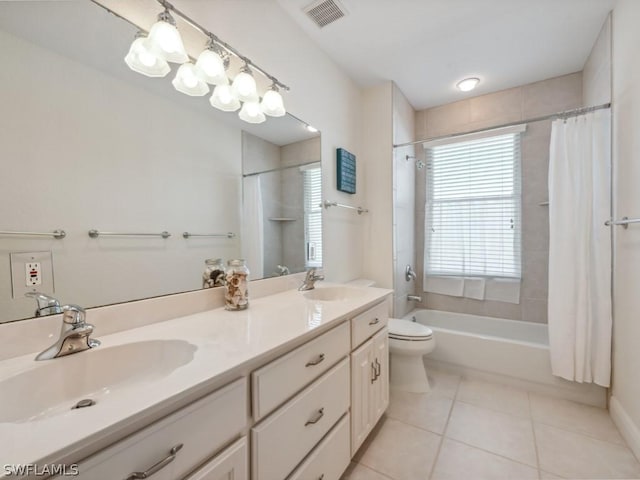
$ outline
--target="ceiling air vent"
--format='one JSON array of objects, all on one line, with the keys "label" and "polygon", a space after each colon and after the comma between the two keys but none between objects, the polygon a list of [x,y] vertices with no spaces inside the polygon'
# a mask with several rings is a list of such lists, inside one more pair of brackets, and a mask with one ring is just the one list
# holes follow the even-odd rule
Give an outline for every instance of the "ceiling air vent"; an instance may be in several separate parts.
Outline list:
[{"label": "ceiling air vent", "polygon": [[320,0],[315,2],[304,8],[304,12],[321,28],[326,26],[345,16],[347,13],[346,9],[336,0]]}]

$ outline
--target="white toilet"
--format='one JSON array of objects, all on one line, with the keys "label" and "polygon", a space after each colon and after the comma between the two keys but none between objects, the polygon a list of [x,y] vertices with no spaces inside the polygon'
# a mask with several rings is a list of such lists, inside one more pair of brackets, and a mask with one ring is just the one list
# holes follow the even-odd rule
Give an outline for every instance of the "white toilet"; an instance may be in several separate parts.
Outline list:
[{"label": "white toilet", "polygon": [[407,392],[424,393],[431,391],[423,361],[423,356],[431,352],[435,347],[435,340],[431,329],[421,324],[407,320],[390,318],[388,323],[389,337],[390,367],[390,387]]}]

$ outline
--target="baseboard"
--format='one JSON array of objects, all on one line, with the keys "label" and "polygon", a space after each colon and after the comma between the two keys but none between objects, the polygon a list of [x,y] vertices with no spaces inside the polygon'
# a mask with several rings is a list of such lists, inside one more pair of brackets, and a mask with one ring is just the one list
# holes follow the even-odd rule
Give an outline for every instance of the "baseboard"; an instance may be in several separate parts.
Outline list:
[{"label": "baseboard", "polygon": [[640,461],[640,428],[633,421],[617,398],[615,396],[611,396],[609,406],[610,414],[614,422],[620,431],[623,437],[638,460]]}]

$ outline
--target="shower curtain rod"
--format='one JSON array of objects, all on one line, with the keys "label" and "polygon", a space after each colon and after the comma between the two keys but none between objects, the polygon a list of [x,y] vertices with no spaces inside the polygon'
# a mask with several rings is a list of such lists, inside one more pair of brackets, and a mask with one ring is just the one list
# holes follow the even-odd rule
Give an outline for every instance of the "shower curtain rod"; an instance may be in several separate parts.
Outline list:
[{"label": "shower curtain rod", "polygon": [[309,166],[315,164],[320,164],[319,160],[305,163],[287,166],[279,167],[271,169],[255,172],[244,174],[242,176],[244,178],[252,176],[275,172],[283,171],[289,169],[302,167]]},{"label": "shower curtain rod", "polygon": [[450,138],[477,133],[508,127],[541,121],[550,119],[569,118],[594,111],[611,107],[611,103],[607,103],[595,106],[583,107],[555,113],[539,117],[509,123],[475,130],[445,135],[409,142],[398,144],[394,144],[392,148],[397,148],[419,144],[432,141]]}]

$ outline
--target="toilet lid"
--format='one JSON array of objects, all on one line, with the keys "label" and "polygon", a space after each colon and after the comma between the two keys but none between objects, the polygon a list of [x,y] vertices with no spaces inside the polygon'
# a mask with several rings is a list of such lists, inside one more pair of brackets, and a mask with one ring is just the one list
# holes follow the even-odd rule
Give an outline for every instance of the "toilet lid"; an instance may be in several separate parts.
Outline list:
[{"label": "toilet lid", "polygon": [[388,322],[389,336],[391,338],[409,340],[426,340],[432,338],[433,333],[431,329],[428,327],[419,323],[401,319],[390,318]]}]

